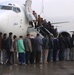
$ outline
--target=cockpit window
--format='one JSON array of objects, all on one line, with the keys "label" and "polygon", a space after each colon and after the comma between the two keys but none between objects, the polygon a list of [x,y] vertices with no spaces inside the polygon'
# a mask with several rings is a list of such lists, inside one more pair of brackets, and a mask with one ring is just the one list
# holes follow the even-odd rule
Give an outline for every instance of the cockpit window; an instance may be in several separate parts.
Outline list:
[{"label": "cockpit window", "polygon": [[12,6],[1,6],[1,9],[8,10],[12,10]]},{"label": "cockpit window", "polygon": [[17,14],[18,13],[22,11],[18,8],[16,7],[13,7],[13,12],[14,10]]},{"label": "cockpit window", "polygon": [[6,6],[2,5],[1,7],[0,5],[0,9],[7,10],[11,10],[17,13],[21,12],[20,8],[12,6]]}]

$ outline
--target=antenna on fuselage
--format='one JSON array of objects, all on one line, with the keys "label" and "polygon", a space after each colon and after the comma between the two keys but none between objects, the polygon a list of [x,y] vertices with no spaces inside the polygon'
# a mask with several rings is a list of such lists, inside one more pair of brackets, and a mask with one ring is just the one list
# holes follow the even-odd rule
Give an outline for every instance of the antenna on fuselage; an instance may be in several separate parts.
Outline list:
[{"label": "antenna on fuselage", "polygon": [[12,5],[10,2],[8,5]]},{"label": "antenna on fuselage", "polygon": [[15,4],[8,3],[10,4],[7,5],[15,6]]}]

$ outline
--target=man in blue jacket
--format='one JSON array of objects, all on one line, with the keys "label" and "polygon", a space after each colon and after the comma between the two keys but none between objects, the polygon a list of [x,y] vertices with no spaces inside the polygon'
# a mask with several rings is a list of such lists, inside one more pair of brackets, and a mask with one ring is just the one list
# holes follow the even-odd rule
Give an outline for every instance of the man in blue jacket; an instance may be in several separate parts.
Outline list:
[{"label": "man in blue jacket", "polygon": [[36,55],[36,63],[38,64],[42,62],[40,62],[41,60],[40,61],[41,57],[42,47],[43,43],[42,40],[39,34],[37,34],[37,37],[35,39],[35,43],[36,47],[35,45]]}]

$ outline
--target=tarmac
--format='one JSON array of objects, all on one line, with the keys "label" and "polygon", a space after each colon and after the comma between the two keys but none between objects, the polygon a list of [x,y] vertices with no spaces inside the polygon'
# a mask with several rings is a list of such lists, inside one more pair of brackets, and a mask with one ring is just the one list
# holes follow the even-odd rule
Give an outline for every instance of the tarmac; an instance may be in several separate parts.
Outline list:
[{"label": "tarmac", "polygon": [[59,62],[55,63],[43,64],[36,64],[32,65],[34,64],[26,65],[9,65],[11,66],[5,65],[0,65],[0,75],[74,75],[74,61],[68,61],[66,62]]}]

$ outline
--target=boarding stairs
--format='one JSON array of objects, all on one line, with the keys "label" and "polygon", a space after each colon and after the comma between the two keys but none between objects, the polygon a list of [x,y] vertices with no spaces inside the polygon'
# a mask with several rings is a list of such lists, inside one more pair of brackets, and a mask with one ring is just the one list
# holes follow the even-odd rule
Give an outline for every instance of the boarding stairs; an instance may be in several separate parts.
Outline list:
[{"label": "boarding stairs", "polygon": [[42,36],[40,37],[44,37],[46,34],[50,36],[51,34],[53,37],[53,34],[45,28],[44,29],[43,25],[40,26],[36,28],[34,27],[28,27],[27,33],[31,33],[29,34],[36,36],[37,32],[38,33]]}]

